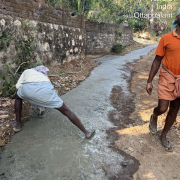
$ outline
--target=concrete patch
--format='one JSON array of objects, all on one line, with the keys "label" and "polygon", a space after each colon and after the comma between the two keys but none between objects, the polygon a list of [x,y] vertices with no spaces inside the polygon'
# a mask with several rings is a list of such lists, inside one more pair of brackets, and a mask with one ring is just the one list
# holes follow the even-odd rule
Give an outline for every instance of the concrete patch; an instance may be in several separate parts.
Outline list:
[{"label": "concrete patch", "polygon": [[[130,160],[126,162],[126,157],[123,153],[119,153],[108,147],[112,144],[107,138],[106,130],[117,126],[108,121],[108,113],[114,109],[109,99],[113,86],[120,86],[124,94],[128,95],[128,85],[125,76],[130,77],[130,72],[122,70],[124,69],[123,65],[136,59],[139,59],[141,55],[146,55],[152,49],[156,47],[156,45],[152,45],[132,52],[124,56],[116,56],[108,55],[95,60],[102,63],[92,71],[90,76],[77,87],[61,97],[64,101],[66,105],[71,108],[81,120],[86,127],[96,129],[96,135],[92,140],[88,141],[82,138],[85,136],[61,114],[55,110],[51,110],[44,119],[37,119],[35,118],[26,123],[21,132],[16,134],[12,139],[12,143],[6,146],[0,160],[0,168],[3,175],[1,177],[5,179],[25,179],[32,180],[36,179],[41,180],[51,179],[76,180],[82,179],[91,180],[93,179],[98,180],[102,179],[105,180],[112,178],[119,178],[119,172],[123,172],[123,167],[129,165],[125,163],[134,163]],[[118,119],[117,114],[115,114],[115,119]],[[123,176],[127,179],[130,177]]]}]

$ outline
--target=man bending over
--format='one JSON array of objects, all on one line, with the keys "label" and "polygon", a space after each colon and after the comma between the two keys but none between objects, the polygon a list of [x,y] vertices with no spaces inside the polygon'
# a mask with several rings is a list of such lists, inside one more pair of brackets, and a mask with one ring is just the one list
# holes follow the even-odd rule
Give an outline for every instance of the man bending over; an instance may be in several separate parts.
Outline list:
[{"label": "man bending over", "polygon": [[15,100],[15,107],[16,121],[14,121],[12,125],[15,132],[17,132],[21,131],[21,121],[22,101],[23,99],[29,102],[34,106],[37,107],[42,110],[47,107],[48,108],[54,108],[61,112],[64,115],[68,117],[71,122],[75,125],[84,133],[86,138],[90,138],[95,134],[95,130],[86,130],[85,128],[78,118],[64,103],[59,96],[55,93],[54,88],[49,79],[46,72],[50,70],[47,67],[43,66],[37,66],[36,68],[28,69],[23,72],[18,81],[16,85],[17,90],[18,88],[17,96]]}]

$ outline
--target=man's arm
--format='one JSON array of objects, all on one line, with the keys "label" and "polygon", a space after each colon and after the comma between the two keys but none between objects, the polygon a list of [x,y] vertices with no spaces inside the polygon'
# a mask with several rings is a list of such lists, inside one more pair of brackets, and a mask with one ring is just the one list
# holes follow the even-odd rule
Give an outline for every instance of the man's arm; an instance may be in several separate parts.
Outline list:
[{"label": "man's arm", "polygon": [[162,60],[163,58],[163,56],[159,56],[157,54],[152,64],[151,69],[149,75],[149,77],[147,83],[148,83],[146,89],[149,95],[150,94],[151,94],[153,86],[151,85],[153,84],[151,84],[154,77],[158,71]]},{"label": "man's arm", "polygon": [[152,81],[154,77],[158,71],[162,60],[163,58],[163,56],[159,56],[157,54],[152,64],[151,69],[149,75],[149,77],[147,83],[152,83]]}]

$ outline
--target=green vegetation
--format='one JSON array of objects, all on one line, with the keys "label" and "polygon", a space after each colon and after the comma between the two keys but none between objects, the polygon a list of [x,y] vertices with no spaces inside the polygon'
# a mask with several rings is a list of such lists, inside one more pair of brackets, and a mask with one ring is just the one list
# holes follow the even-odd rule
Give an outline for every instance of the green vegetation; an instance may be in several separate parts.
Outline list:
[{"label": "green vegetation", "polygon": [[120,53],[123,49],[123,45],[120,43],[115,43],[117,44],[113,45],[112,50],[112,52],[116,53]]},{"label": "green vegetation", "polygon": [[[125,0],[127,1],[121,0],[47,0],[52,7],[56,7],[61,4],[65,8],[69,9],[69,11],[75,14],[84,14],[87,21],[88,20],[107,23],[112,23],[128,25],[132,27],[134,31],[149,31],[151,34],[155,27],[156,31],[156,35],[161,35],[165,32],[169,32],[171,28],[171,25],[176,15],[177,10],[179,7],[179,0],[167,1],[142,0],[139,1],[135,0]],[[150,19],[141,17],[137,18],[134,15],[134,13],[152,14],[172,14],[172,18],[154,18],[152,22]],[[161,20],[161,26],[157,25]]]},{"label": "green vegetation", "polygon": [[15,85],[19,77],[25,69],[27,69],[35,67],[38,65],[42,64],[41,60],[37,58],[33,57],[37,46],[38,39],[31,33],[31,29],[34,29],[33,24],[30,23],[29,20],[25,20],[27,21],[22,21],[22,24],[20,34],[17,40],[15,36],[10,36],[7,32],[3,32],[1,37],[0,38],[0,51],[4,51],[7,52],[7,48],[11,45],[9,44],[14,44],[16,52],[16,55],[14,60],[16,65],[16,69],[12,67],[12,63],[8,62],[6,63],[6,67],[2,72],[0,75],[0,78],[4,80],[4,82],[0,89],[2,92],[2,96],[7,97],[14,97],[16,93],[16,89]]},{"label": "green vegetation", "polygon": [[10,44],[10,40],[13,38],[10,36],[9,36],[7,32],[2,32],[2,36],[0,38],[0,51],[4,49],[7,53],[7,46],[8,48]]},{"label": "green vegetation", "polygon": [[116,30],[115,32],[117,37],[121,37],[123,32],[125,31],[120,31]]}]

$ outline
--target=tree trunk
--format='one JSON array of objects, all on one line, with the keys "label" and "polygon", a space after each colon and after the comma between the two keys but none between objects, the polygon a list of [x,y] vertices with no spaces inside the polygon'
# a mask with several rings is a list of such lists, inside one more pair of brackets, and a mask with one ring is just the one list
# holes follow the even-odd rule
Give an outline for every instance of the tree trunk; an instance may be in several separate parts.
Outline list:
[{"label": "tree trunk", "polygon": [[[153,21],[154,21],[152,17],[150,20],[150,33],[154,32],[153,31]],[[154,0],[152,0],[151,9],[151,10],[150,14],[154,14]]]},{"label": "tree trunk", "polygon": [[85,0],[82,0],[82,10],[84,16],[85,6]]}]

